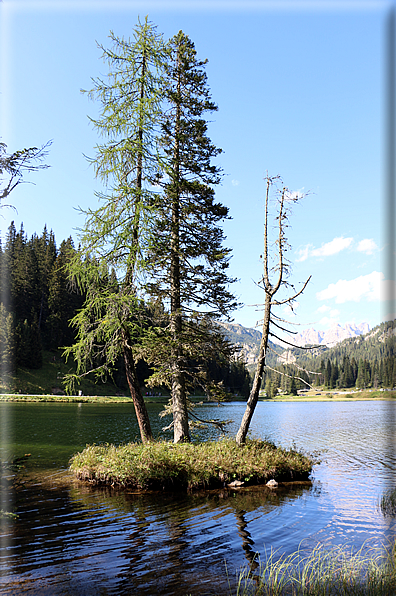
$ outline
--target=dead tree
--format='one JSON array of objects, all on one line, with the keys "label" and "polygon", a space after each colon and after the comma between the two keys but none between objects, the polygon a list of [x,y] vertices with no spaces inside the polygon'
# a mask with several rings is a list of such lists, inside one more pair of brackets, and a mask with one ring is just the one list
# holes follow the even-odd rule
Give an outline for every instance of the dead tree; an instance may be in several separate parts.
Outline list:
[{"label": "dead tree", "polygon": [[[40,148],[33,147],[20,150],[8,155],[6,151],[7,145],[1,141],[0,144],[0,207],[10,207],[16,209],[11,205],[6,205],[1,203],[20,183],[24,182],[23,177],[26,173],[37,171],[41,169],[46,169],[50,166],[42,162],[48,154],[48,149],[51,144],[51,140]],[[1,177],[6,174],[6,179]]]},{"label": "dead tree", "polygon": [[[294,195],[284,186],[280,176],[272,177],[266,175],[266,185],[265,212],[264,230],[263,276],[258,285],[265,291],[265,301],[263,306],[264,314],[262,322],[262,335],[256,371],[253,384],[242,421],[236,437],[236,442],[240,445],[244,444],[258,399],[265,369],[265,365],[269,336],[281,339],[269,329],[273,326],[283,331],[291,333],[278,323],[287,322],[273,314],[271,309],[275,306],[288,305],[292,310],[294,301],[306,288],[311,276],[306,281],[300,290],[296,291],[293,285],[287,282],[287,278],[290,271],[290,264],[285,255],[289,247],[285,232],[288,225],[288,220],[291,205],[301,199],[302,195]],[[269,242],[270,229],[269,216],[269,206],[271,191],[275,184],[278,205],[276,218],[277,238],[275,242],[275,256],[270,253]],[[275,295],[284,288],[292,290],[293,294],[284,299],[276,300]],[[273,283],[270,278],[270,274],[276,278]],[[274,257],[275,261],[273,268],[271,264]]]}]

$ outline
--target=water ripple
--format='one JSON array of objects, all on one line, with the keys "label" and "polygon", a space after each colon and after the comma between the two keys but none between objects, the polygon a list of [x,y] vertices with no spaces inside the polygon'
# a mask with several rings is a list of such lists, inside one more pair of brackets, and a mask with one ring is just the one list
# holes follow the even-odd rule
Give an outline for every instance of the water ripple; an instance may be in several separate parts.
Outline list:
[{"label": "water ripple", "polygon": [[[204,492],[191,495],[141,494],[135,491],[116,492],[111,489],[95,489],[72,482],[67,474],[57,476],[64,462],[40,473],[36,464],[15,490],[14,501],[19,517],[14,523],[4,522],[2,526],[0,587],[4,595],[24,594],[89,596],[94,595],[176,595],[212,593],[226,586],[225,562],[233,577],[234,570],[245,564],[255,565],[257,552],[262,558],[269,547],[290,554],[302,543],[307,550],[320,542],[330,545],[347,543],[358,550],[367,540],[376,545],[395,532],[395,521],[383,517],[378,507],[378,501],[385,488],[395,484],[396,449],[394,415],[396,410],[384,402],[347,402],[343,403],[291,404],[259,403],[252,425],[253,436],[267,437],[284,446],[294,444],[308,452],[318,450],[323,452],[322,463],[314,468],[311,482],[281,486],[275,491],[262,487]],[[223,408],[223,417],[240,420],[244,404],[229,404]],[[111,414],[101,411],[96,434]],[[117,415],[117,426],[122,427],[123,417]],[[80,426],[87,421],[80,411]],[[202,415],[212,416],[209,406]],[[41,461],[48,461],[43,451]],[[59,421],[59,433],[64,432]]]}]

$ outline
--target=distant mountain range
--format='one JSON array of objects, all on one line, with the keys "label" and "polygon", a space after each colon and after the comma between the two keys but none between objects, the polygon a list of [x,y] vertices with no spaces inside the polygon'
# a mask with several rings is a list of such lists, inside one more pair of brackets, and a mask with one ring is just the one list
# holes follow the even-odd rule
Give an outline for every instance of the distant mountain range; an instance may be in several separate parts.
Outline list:
[{"label": "distant mountain range", "polygon": [[[327,331],[318,331],[312,328],[304,331],[295,335],[285,336],[286,340],[295,346],[316,345],[331,347],[348,338],[356,337],[367,334],[370,330],[368,323],[362,323],[358,325],[352,323],[348,323],[343,327],[338,324],[333,324]],[[242,353],[248,368],[256,363],[258,355],[261,338],[261,330],[248,328],[236,323],[222,323],[229,341],[236,345],[241,347]],[[275,339],[274,342],[270,342],[271,351],[280,354],[282,349],[289,347]]]},{"label": "distant mountain range", "polygon": [[254,365],[257,360],[262,334],[260,330],[251,328],[247,328],[237,323],[221,323],[221,325],[225,330],[226,336],[231,343],[242,348],[242,354],[246,364],[248,365]]},{"label": "distant mountain range", "polygon": [[311,328],[291,337],[290,342],[297,346],[304,346],[308,344],[323,345],[330,347],[332,347],[341,341],[348,338],[364,335],[370,331],[369,323],[362,323],[358,325],[352,323],[348,323],[343,327],[338,324],[333,324],[327,331],[316,331],[315,329]]}]

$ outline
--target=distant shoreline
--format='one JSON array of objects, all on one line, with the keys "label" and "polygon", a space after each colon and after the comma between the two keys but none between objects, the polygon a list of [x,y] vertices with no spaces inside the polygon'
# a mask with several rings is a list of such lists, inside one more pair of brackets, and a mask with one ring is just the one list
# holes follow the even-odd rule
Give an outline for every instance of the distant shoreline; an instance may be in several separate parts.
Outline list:
[{"label": "distant shoreline", "polygon": [[[281,395],[274,398],[267,398],[261,395],[258,401],[271,403],[284,402],[321,402],[358,401],[391,401],[396,399],[396,390],[385,391],[375,390],[360,391],[348,392],[347,390],[342,392],[338,391],[317,391],[301,394],[295,396],[287,395]],[[74,395],[70,396],[64,395],[53,395],[49,394],[45,395],[15,394],[0,394],[0,402],[63,403],[133,403],[131,397],[125,396],[110,396]],[[144,397],[147,403],[168,403],[168,395]],[[192,396],[193,401],[203,401],[208,404],[213,402],[207,402],[205,396]],[[242,402],[247,402],[240,397],[234,397],[232,400],[223,403]]]},{"label": "distant shoreline", "polygon": [[303,401],[307,402],[330,401],[334,402],[338,401],[372,401],[376,400],[387,401],[392,400],[396,398],[396,390],[390,390],[386,389],[382,391],[373,389],[359,391],[361,390],[352,389],[349,391],[346,389],[342,391],[338,390],[315,390],[298,394],[294,396],[288,395],[279,395],[274,398],[270,398],[260,397],[260,401],[269,402],[278,402],[282,401],[299,402]]}]

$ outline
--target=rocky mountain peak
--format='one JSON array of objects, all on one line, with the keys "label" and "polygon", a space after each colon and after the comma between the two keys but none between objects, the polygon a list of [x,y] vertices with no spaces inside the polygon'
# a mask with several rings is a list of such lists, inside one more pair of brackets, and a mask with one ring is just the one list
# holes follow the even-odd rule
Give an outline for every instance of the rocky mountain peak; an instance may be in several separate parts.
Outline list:
[{"label": "rocky mountain peak", "polygon": [[[332,347],[347,338],[356,337],[367,334],[370,330],[369,324],[364,322],[360,324],[348,323],[343,326],[337,323],[332,324],[329,329],[324,331],[311,328],[285,338],[289,342],[296,346],[315,345],[324,345]],[[229,340],[236,345],[241,346],[241,353],[247,365],[253,366],[257,361],[258,354],[261,338],[261,331],[258,329],[247,328],[237,323],[221,323]],[[282,358],[290,363],[294,357],[291,352],[282,354]],[[276,340],[276,343],[290,351],[290,347]]]}]

